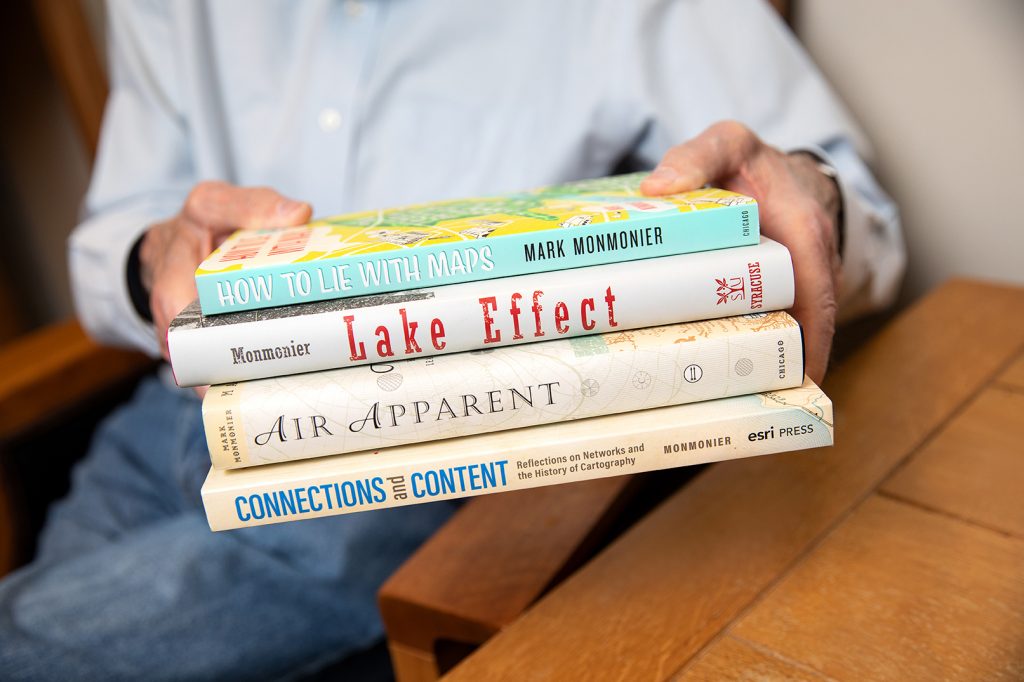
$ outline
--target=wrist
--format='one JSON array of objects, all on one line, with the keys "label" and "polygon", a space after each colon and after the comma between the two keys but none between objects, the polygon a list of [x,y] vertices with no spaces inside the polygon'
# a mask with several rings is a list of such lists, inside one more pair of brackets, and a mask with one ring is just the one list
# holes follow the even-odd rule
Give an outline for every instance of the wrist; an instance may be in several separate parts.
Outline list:
[{"label": "wrist", "polygon": [[801,183],[810,193],[828,218],[832,226],[837,253],[841,258],[844,250],[845,234],[843,198],[837,172],[826,160],[810,151],[799,150],[788,154],[791,167]]}]

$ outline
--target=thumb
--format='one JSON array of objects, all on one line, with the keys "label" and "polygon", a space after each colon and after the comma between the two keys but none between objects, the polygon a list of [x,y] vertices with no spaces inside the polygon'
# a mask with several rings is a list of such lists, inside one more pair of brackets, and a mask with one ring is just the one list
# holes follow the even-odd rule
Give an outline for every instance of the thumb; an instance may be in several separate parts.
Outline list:
[{"label": "thumb", "polygon": [[668,150],[656,169],[642,182],[640,190],[647,195],[660,195],[676,193],[697,189],[709,183],[720,183],[736,174],[763,146],[760,140],[749,128],[735,121],[722,121],[711,126],[692,139]]},{"label": "thumb", "polygon": [[284,196],[272,189],[264,187],[238,187],[225,182],[208,181],[197,184],[186,200],[183,211],[185,217],[195,224],[214,232],[228,232],[237,229],[251,229],[294,226],[309,222],[313,208],[307,203],[296,201]]}]

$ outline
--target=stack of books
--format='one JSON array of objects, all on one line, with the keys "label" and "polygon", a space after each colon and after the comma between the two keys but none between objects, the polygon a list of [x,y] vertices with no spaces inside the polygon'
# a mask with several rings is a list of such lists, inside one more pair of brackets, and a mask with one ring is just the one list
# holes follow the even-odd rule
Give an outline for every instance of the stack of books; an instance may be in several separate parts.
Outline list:
[{"label": "stack of books", "polygon": [[212,529],[231,529],[829,445],[833,438],[831,402],[804,376],[801,328],[786,312],[794,297],[792,263],[785,247],[760,236],[756,201],[716,188],[651,199],[638,191],[643,173],[578,182],[521,193],[345,215],[298,228],[236,232],[195,273],[199,297],[169,327],[168,344],[176,380],[183,386],[211,385],[202,408],[212,467],[201,493]]}]

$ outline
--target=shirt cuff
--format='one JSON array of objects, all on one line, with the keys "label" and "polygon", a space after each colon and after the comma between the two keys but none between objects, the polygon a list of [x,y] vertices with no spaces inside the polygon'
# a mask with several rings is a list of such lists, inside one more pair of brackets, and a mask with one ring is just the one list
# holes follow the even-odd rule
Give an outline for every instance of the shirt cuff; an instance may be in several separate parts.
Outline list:
[{"label": "shirt cuff", "polygon": [[838,170],[834,162],[825,150],[815,145],[811,145],[790,150],[788,154],[803,153],[811,156],[818,161],[820,171],[833,182],[837,190],[839,202],[835,227],[837,243],[837,249],[840,261],[845,261],[847,238],[847,208],[849,191],[842,181]]},{"label": "shirt cuff", "polygon": [[844,322],[891,305],[897,293],[906,261],[906,254],[899,231],[899,220],[894,205],[878,188],[866,168],[848,144],[835,145],[834,153],[827,152],[821,147],[809,146],[794,150],[808,153],[838,172],[835,179],[839,188],[842,214],[842,243],[840,252],[841,264],[836,295],[838,309],[837,322]]},{"label": "shirt cuff", "polygon": [[69,239],[68,256],[76,312],[84,328],[95,340],[108,345],[137,348],[155,357],[159,356],[159,346],[151,322],[143,317],[133,303],[126,279],[129,261],[133,248],[150,225],[170,214],[156,207],[144,206],[139,208],[105,212],[87,220],[78,226]]}]

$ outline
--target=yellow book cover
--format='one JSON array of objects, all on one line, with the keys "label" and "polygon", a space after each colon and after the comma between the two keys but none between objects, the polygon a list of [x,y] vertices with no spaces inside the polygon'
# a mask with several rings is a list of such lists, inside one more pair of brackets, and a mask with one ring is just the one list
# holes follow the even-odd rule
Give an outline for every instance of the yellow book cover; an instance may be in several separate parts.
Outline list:
[{"label": "yellow book cover", "polygon": [[337,216],[296,228],[237,231],[201,264],[195,275],[202,312],[212,314],[402,290],[754,244],[759,238],[757,206],[754,199],[714,187],[654,198],[638,193],[644,172],[572,183],[501,196],[446,201]]}]

